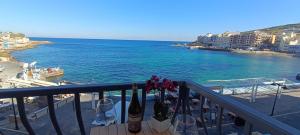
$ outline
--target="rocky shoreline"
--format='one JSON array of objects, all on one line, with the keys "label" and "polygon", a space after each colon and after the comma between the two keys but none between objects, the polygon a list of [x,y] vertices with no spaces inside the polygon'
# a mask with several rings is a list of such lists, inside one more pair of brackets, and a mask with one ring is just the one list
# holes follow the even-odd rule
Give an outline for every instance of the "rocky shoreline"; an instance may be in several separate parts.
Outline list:
[{"label": "rocky shoreline", "polygon": [[12,55],[11,57],[11,52],[15,51],[19,51],[23,50],[30,49],[37,47],[39,45],[52,44],[52,42],[48,41],[31,41],[26,45],[21,47],[17,47],[9,49],[1,49],[0,52],[0,61],[12,61],[16,62],[17,61]]},{"label": "rocky shoreline", "polygon": [[[0,82],[1,82],[7,79],[15,76],[22,71],[21,65],[22,67],[22,62],[16,60],[11,54],[14,51],[18,51],[22,50],[31,49],[36,47],[39,45],[51,44],[51,42],[47,41],[30,41],[27,46],[13,48],[9,49],[1,49],[0,52],[0,65],[5,68],[4,70],[0,72]],[[1,84],[0,86],[3,87],[3,84],[0,83]]]}]

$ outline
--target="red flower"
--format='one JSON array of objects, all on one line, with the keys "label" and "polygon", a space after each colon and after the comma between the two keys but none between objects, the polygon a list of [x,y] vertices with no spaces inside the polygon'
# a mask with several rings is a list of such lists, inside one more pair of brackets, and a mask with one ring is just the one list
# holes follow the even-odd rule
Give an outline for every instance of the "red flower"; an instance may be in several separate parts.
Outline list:
[{"label": "red flower", "polygon": [[145,89],[148,94],[150,92],[152,88],[152,84],[151,80],[148,80],[146,84],[146,85]]},{"label": "red flower", "polygon": [[168,90],[171,91],[175,91],[175,86],[171,80],[170,83]]},{"label": "red flower", "polygon": [[154,82],[153,85],[154,89],[158,89],[159,87],[159,83],[158,82]]},{"label": "red flower", "polygon": [[167,79],[163,79],[162,86],[163,89],[167,89],[169,86],[169,81]]},{"label": "red flower", "polygon": [[159,81],[159,77],[155,76],[157,75],[152,75],[151,80],[156,81],[156,82]]},{"label": "red flower", "polygon": [[161,85],[160,84],[160,78],[155,75],[151,75],[153,76],[146,82],[146,86],[145,89],[148,94],[151,90],[160,90],[165,89],[163,90],[175,91],[175,89],[178,85],[178,83],[177,82],[166,79],[166,78],[162,80]]}]

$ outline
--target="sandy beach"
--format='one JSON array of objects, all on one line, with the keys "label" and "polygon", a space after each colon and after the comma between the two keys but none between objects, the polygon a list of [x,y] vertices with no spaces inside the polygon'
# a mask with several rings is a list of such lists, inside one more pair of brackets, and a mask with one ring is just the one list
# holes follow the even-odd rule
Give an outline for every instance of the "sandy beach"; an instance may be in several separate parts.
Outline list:
[{"label": "sandy beach", "polygon": [[278,56],[289,57],[293,57],[293,54],[284,53],[271,51],[254,51],[244,50],[240,50],[234,49],[236,50],[233,50],[230,52],[242,54],[257,55],[272,56]]}]

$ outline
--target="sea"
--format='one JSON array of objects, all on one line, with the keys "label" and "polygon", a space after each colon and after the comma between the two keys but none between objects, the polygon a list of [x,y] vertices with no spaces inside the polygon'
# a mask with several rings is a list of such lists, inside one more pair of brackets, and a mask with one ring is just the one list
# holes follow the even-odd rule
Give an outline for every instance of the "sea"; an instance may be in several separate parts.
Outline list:
[{"label": "sea", "polygon": [[300,58],[292,57],[268,56],[264,56],[241,54],[226,52],[203,50],[190,50],[186,48],[173,46],[176,44],[186,42],[168,41],[153,41],[131,40],[92,39],[51,38],[30,38],[33,40],[49,41],[54,44],[40,45],[36,48],[13,52],[12,54],[18,61],[29,62],[37,61],[37,67],[59,67],[63,69],[65,74],[58,80],[65,80],[80,83],[116,83],[127,82],[144,81],[148,79],[153,75],[174,80],[191,80],[200,83],[206,83],[210,80],[220,80],[263,77],[276,79],[287,78],[295,81],[296,74],[300,72]]}]

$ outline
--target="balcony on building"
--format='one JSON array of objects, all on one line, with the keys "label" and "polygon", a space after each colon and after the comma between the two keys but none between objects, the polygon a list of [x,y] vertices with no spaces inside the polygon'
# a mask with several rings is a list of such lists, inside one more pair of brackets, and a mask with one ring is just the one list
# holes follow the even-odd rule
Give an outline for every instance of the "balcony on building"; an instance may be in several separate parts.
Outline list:
[{"label": "balcony on building", "polygon": [[[143,123],[149,123],[153,113],[153,98],[157,97],[168,102],[173,109],[170,118],[173,122],[178,115],[187,116],[192,116],[196,119],[197,134],[248,134],[296,135],[300,134],[299,130],[276,119],[227,96],[221,95],[222,87],[208,87],[192,81],[177,81],[179,85],[175,93],[171,94],[165,91],[158,95],[151,93],[146,93],[145,87],[145,83],[141,82],[136,82],[113,84],[97,84],[71,85],[44,87],[5,89],[0,90],[0,99],[9,99],[10,102],[8,110],[1,110],[4,115],[0,118],[7,119],[6,123],[0,123],[4,128],[0,128],[0,134],[28,134],[32,135],[37,134],[79,134],[83,135],[88,134],[108,134],[115,129],[117,134],[121,134],[117,126],[124,125],[124,132],[126,132],[127,114],[128,102],[130,102],[132,84],[136,83],[139,90],[139,99],[143,112]],[[97,129],[98,126],[92,124],[95,118],[95,109],[97,101],[104,98],[112,98],[116,106],[117,119],[115,123],[109,125],[105,133]],[[42,109],[34,110],[33,106],[41,106]],[[140,134],[146,134],[143,128]],[[152,130],[151,134],[159,134]]]}]

